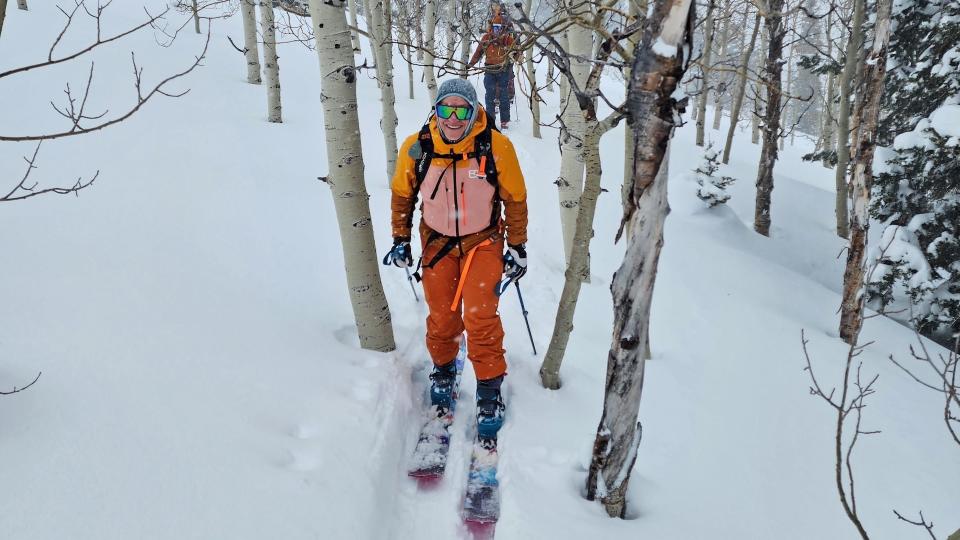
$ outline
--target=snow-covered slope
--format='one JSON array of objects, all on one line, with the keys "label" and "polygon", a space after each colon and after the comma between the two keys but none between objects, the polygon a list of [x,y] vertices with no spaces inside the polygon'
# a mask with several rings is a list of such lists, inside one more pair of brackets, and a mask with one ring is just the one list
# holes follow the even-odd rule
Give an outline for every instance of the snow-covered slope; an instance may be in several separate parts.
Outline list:
[{"label": "snow-covered slope", "polygon": [[[330,191],[317,177],[327,173],[316,54],[293,44],[280,49],[285,124],[267,124],[265,88],[246,85],[244,60],[225,39],[242,35],[237,17],[216,26],[207,61],[176,88],[192,89],[185,98],[152,102],[131,120],[95,135],[46,143],[32,179],[63,184],[101,169],[97,183],[78,197],[45,196],[0,207],[0,391],[44,375],[29,391],[0,398],[0,532],[10,539],[459,538],[465,534],[457,516],[468,457],[466,441],[474,382],[468,370],[446,479],[433,491],[420,493],[404,473],[418,428],[428,362],[422,342],[425,308],[414,301],[403,272],[383,269],[400,350],[389,355],[360,351],[354,339]],[[580,495],[600,410],[612,315],[608,285],[623,250],[611,242],[619,219],[622,127],[603,141],[606,194],[601,198],[592,250],[593,280],[583,291],[559,391],[542,390],[536,373],[549,339],[564,272],[554,180],[559,155],[553,130],[540,141],[529,137],[529,114],[521,110],[512,132],[530,191],[530,276],[522,281],[540,357],[532,356],[515,294],[501,302],[510,370],[500,475],[504,504],[496,538],[854,538],[832,483],[834,418],[828,406],[809,394],[799,334],[804,328],[821,385],[836,385],[846,349],[835,334],[844,244],[833,235],[832,171],[799,161],[806,148],[787,148],[777,168],[771,239],[752,233],[752,187],[758,150],[741,134],[726,174],[738,178],[729,207],[705,210],[689,175],[702,156],[688,124],[674,138],[671,165],[671,207],[653,307],[652,348],[641,411],[645,433],[632,482],[629,520],[612,520]],[[919,532],[895,519],[890,509],[934,519],[940,538],[960,527],[960,450],[947,438],[939,397],[908,380],[885,356],[906,356],[912,333],[887,319],[873,317],[865,326],[864,373],[881,375],[865,412],[865,427],[883,432],[860,441],[855,457],[859,509],[872,538],[912,538]],[[183,68],[202,47],[202,37],[185,32],[171,49],[158,48],[146,32],[97,53],[92,110],[119,109],[134,97],[128,58],[133,45],[149,79]],[[64,81],[80,84],[90,66],[82,62],[1,81],[0,133],[60,126],[47,101],[60,99]],[[389,246],[389,203],[375,82],[365,73],[359,86],[367,179],[380,251]],[[59,30],[55,7],[33,1],[29,13],[10,8],[0,43],[0,69],[41,58]],[[400,136],[414,132],[429,112],[423,87],[413,103],[406,99],[406,69],[398,69]],[[20,180],[29,145],[0,144],[0,188]],[[117,2],[109,25],[117,29],[142,19],[141,2]],[[557,95],[548,93],[547,118],[555,112]],[[64,45],[82,43],[80,32]]]}]

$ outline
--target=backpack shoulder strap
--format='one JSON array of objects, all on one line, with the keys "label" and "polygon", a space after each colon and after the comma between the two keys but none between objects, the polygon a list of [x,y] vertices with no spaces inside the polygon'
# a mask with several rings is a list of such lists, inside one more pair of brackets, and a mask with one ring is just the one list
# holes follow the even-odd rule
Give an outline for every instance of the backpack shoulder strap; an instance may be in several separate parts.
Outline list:
[{"label": "backpack shoulder strap", "polygon": [[429,127],[429,121],[421,127],[418,137],[418,141],[414,146],[419,146],[419,156],[415,158],[416,168],[415,170],[416,182],[414,193],[418,192],[422,183],[424,180],[431,161],[434,155],[434,146],[431,133]]},{"label": "backpack shoulder strap", "polygon": [[487,123],[485,129],[475,137],[475,155],[479,158],[486,157],[485,162],[484,173],[488,181],[497,189],[498,185],[497,171],[492,150],[492,131],[500,132],[495,126],[495,122],[490,112],[485,110]]}]

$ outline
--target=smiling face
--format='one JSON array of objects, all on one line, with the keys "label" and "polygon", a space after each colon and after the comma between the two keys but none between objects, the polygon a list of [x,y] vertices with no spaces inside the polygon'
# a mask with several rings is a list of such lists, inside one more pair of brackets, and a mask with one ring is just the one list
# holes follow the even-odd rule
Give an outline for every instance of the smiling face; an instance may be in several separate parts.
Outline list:
[{"label": "smiling face", "polygon": [[[455,142],[461,140],[464,136],[467,128],[470,124],[471,117],[461,120],[454,114],[448,118],[444,119],[437,116],[438,125],[444,137],[450,141]],[[445,105],[457,107],[469,107],[470,105],[466,100],[458,96],[448,96],[441,101],[438,105]]]}]

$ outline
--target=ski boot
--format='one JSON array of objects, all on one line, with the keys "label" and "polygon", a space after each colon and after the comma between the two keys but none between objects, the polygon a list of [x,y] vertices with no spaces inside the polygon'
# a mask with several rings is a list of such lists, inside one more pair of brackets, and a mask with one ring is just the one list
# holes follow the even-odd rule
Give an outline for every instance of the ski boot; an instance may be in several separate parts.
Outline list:
[{"label": "ski boot", "polygon": [[498,431],[502,426],[505,414],[505,408],[500,390],[503,379],[502,375],[494,379],[478,381],[477,390],[477,415],[478,441],[486,448],[495,448],[496,444]]},{"label": "ski boot", "polygon": [[456,362],[452,361],[442,366],[434,366],[433,372],[429,376],[432,382],[430,390],[431,403],[437,410],[438,417],[445,415],[452,407],[454,398],[453,393],[453,388],[456,376]]}]

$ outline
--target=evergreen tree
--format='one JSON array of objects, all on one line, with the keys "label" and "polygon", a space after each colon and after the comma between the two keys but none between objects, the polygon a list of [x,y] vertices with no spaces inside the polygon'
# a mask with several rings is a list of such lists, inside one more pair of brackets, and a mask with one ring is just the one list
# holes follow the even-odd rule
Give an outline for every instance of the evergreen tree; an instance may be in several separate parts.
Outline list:
[{"label": "evergreen tree", "polygon": [[714,176],[720,167],[719,158],[719,152],[713,149],[713,144],[709,143],[705,150],[703,160],[699,167],[694,170],[696,180],[699,186],[697,193],[698,197],[706,203],[710,208],[725,203],[731,198],[726,189],[736,180],[728,176]]},{"label": "evergreen tree", "polygon": [[891,38],[889,69],[885,92],[885,115],[881,122],[880,142],[888,146],[886,165],[879,161],[873,189],[872,216],[890,227],[898,227],[897,232],[883,234],[894,244],[880,244],[885,251],[873,276],[870,297],[875,306],[885,307],[905,296],[911,305],[912,321],[925,335],[945,338],[952,332],[960,331],[960,0],[918,0],[911,3],[904,2],[894,7],[894,32]]}]

